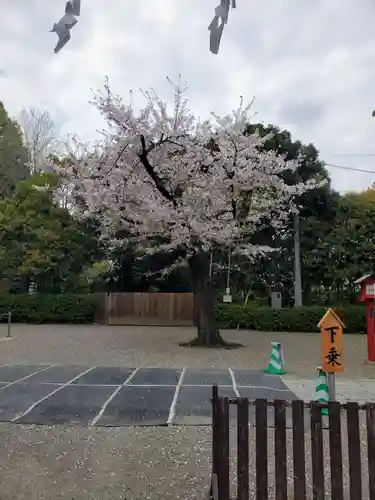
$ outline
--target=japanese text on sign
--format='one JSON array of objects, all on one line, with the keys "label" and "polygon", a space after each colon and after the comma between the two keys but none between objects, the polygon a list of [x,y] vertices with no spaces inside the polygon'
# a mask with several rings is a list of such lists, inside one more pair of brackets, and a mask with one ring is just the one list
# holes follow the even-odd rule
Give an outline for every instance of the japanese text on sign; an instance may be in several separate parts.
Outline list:
[{"label": "japanese text on sign", "polygon": [[336,314],[330,308],[323,317],[319,324],[321,332],[322,362],[322,368],[326,373],[335,372],[340,372],[344,370],[343,355],[343,324]]}]

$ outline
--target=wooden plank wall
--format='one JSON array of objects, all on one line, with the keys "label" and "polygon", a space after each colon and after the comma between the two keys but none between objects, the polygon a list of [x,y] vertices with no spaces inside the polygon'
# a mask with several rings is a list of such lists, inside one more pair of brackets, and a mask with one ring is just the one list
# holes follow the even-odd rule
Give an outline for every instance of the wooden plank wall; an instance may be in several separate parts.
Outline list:
[{"label": "wooden plank wall", "polygon": [[101,300],[102,322],[111,325],[159,325],[192,326],[194,323],[194,305],[193,294],[189,293],[112,293],[110,294],[103,294]]}]

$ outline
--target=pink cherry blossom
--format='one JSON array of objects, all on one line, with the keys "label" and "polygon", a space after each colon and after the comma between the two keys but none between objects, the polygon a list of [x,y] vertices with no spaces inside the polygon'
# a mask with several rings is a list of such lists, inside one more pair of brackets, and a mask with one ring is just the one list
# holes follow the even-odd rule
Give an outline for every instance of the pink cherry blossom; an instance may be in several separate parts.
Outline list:
[{"label": "pink cherry blossom", "polygon": [[[174,106],[171,110],[153,91],[144,92],[145,106],[138,112],[129,104],[124,104],[121,98],[112,93],[107,82],[103,93],[96,95],[94,103],[103,116],[107,124],[98,153],[77,164],[69,169],[69,180],[75,188],[71,190],[72,195],[78,192],[85,202],[84,216],[100,214],[104,233],[114,244],[119,230],[124,230],[141,244],[151,236],[162,235],[167,239],[158,249],[170,250],[183,247],[189,256],[199,249],[208,250],[214,245],[231,245],[236,251],[252,255],[268,249],[249,246],[247,237],[259,221],[268,218],[271,225],[280,225],[293,209],[293,197],[317,186],[315,181],[289,186],[283,182],[279,174],[286,169],[296,170],[298,161],[288,161],[274,151],[262,152],[262,146],[269,137],[262,138],[257,134],[243,135],[249,120],[250,106],[245,106],[242,99],[239,108],[222,117],[212,113],[210,122],[198,120],[189,109],[183,88],[170,82],[174,91]],[[240,221],[238,213],[245,197],[248,208]]]},{"label": "pink cherry blossom", "polygon": [[249,238],[261,223],[268,223],[278,229],[297,208],[293,200],[305,191],[318,186],[318,182],[312,181],[291,186],[286,184],[280,176],[285,170],[298,168],[298,161],[289,161],[274,151],[263,151],[262,147],[269,137],[262,137],[257,133],[248,135],[244,133],[250,121],[250,105],[246,106],[241,98],[239,108],[224,116],[212,114],[210,120],[198,120],[188,107],[185,88],[168,80],[174,90],[174,105],[171,109],[153,91],[143,92],[145,106],[137,112],[131,103],[126,105],[120,97],[112,93],[107,81],[103,92],[96,95],[94,104],[104,117],[107,127],[102,133],[102,139],[92,154],[87,154],[71,164],[64,171],[70,203],[76,213],[83,217],[96,215],[101,219],[102,236],[115,247],[122,247],[130,239],[137,244],[141,252],[181,250],[183,256],[173,266],[188,264],[199,311],[198,344],[217,345],[223,342],[215,324],[213,298],[208,280],[208,252],[215,246],[228,247],[251,258],[272,249],[249,244]]}]

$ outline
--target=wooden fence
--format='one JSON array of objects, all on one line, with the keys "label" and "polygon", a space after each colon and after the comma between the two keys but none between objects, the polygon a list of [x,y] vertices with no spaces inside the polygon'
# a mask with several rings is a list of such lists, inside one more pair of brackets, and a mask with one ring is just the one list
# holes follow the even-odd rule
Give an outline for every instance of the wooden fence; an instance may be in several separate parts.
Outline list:
[{"label": "wooden fence", "polygon": [[174,325],[189,326],[194,324],[194,303],[193,294],[189,293],[112,293],[101,295],[101,305],[98,309],[98,321],[111,325]]},{"label": "wooden fence", "polygon": [[[268,430],[267,423],[268,410],[270,406],[274,408],[274,484],[276,500],[305,500],[307,496],[306,477],[308,462],[306,462],[305,437],[308,433],[304,423],[305,409],[309,408],[310,424],[312,486],[312,496],[314,500],[325,500],[325,484],[329,480],[325,477],[323,439],[324,433],[328,433],[330,456],[330,487],[332,500],[342,500],[347,497],[351,500],[375,499],[375,404],[371,403],[360,405],[355,402],[343,404],[334,401],[325,406],[316,402],[305,403],[301,401],[286,402],[282,400],[269,401],[261,399],[254,401],[244,398],[231,399],[218,397],[218,387],[213,387],[212,408],[212,477],[210,497],[216,500],[230,500],[230,448],[229,444],[230,426],[230,405],[236,405],[237,409],[237,500],[249,500],[250,496],[259,500],[269,500]],[[250,491],[249,482],[249,409],[255,407],[255,491]],[[293,484],[294,496],[288,496],[286,407],[291,407],[292,423]],[[349,492],[344,492],[343,471],[343,438],[347,437],[348,479]],[[367,454],[361,448],[360,421],[359,417],[361,412],[365,417],[367,448]],[[362,464],[366,461],[363,455],[367,455],[368,465],[368,495],[363,496]],[[329,414],[327,430],[322,427],[322,408],[328,408]],[[346,410],[347,430],[342,437],[341,416],[342,410]]]}]

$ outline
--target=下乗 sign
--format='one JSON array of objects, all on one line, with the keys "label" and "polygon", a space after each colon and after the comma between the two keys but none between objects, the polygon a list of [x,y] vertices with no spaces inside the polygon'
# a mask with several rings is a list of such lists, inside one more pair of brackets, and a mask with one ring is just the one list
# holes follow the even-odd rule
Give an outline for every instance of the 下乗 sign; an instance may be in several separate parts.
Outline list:
[{"label": "\u4e0b\u4e57 sign", "polygon": [[332,309],[328,309],[318,324],[321,332],[321,346],[322,370],[328,373],[344,371],[343,348],[343,328],[345,328],[344,324],[338,316]]}]

